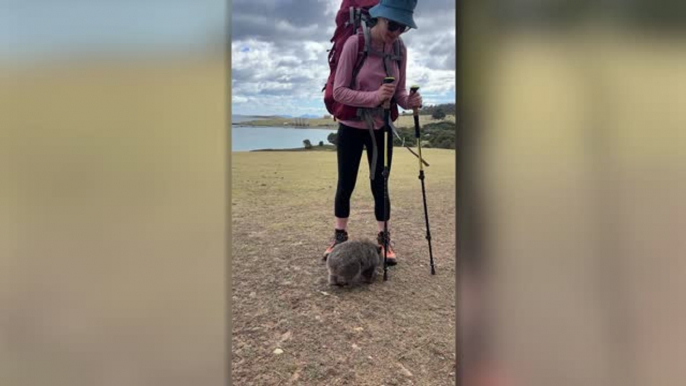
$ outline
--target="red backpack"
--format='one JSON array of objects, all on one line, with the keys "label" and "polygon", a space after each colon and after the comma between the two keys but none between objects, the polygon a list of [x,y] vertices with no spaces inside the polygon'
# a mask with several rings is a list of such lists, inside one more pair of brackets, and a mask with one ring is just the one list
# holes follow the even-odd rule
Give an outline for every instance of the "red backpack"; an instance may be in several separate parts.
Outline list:
[{"label": "red backpack", "polygon": [[[369,9],[379,3],[379,0],[342,0],[341,5],[335,19],[337,27],[331,40],[333,46],[329,51],[328,60],[330,72],[327,82],[323,89],[324,93],[324,102],[329,113],[333,115],[334,120],[353,120],[358,118],[357,107],[349,106],[338,103],[333,99],[333,88],[338,61],[342,50],[345,43],[350,36],[357,34],[359,40],[358,45],[358,56],[353,72],[353,83],[368,54],[383,55],[383,54],[370,49],[371,44],[366,44],[370,39],[368,23],[370,19]],[[398,38],[395,45],[395,51],[391,58],[401,63],[403,42]],[[398,106],[393,98],[391,104],[391,118],[394,122],[398,116]],[[390,75],[390,69],[387,69],[387,75]]]}]

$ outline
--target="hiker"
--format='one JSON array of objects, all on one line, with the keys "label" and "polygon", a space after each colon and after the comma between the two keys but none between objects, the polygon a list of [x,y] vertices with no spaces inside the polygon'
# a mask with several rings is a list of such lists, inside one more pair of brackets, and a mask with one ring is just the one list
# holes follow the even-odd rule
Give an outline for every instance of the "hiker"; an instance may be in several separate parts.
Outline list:
[{"label": "hiker", "polygon": [[[366,119],[360,116],[348,119],[338,118],[339,124],[337,142],[338,179],[335,197],[335,231],[333,243],[325,250],[324,259],[331,252],[334,246],[348,240],[347,226],[350,212],[350,201],[356,182],[362,155],[363,147],[367,149],[367,157],[370,167],[370,180],[375,206],[374,212],[378,227],[377,241],[382,248],[386,237],[388,241],[387,260],[388,265],[397,265],[397,258],[391,244],[390,231],[384,234],[384,222],[387,221],[390,230],[390,197],[386,202],[387,213],[384,213],[384,180],[381,176],[384,165],[383,158],[377,159],[377,145],[380,149],[378,154],[383,154],[383,112],[379,113],[381,104],[390,98],[393,105],[398,105],[405,109],[422,106],[422,99],[419,93],[409,94],[406,89],[406,71],[407,53],[399,36],[413,28],[417,28],[413,18],[417,0],[383,0],[369,9],[369,30],[370,50],[383,53],[385,56],[368,55],[359,69],[355,68],[360,50],[359,44],[367,41],[355,34],[345,41],[338,60],[333,86],[333,100],[342,105],[355,107],[362,112],[376,110],[374,115],[369,115]],[[392,136],[388,136],[388,166],[390,171],[392,156]],[[396,78],[393,83],[381,85],[387,75]],[[393,106],[395,115],[397,119],[397,106]],[[394,52],[397,60],[390,60]]]}]

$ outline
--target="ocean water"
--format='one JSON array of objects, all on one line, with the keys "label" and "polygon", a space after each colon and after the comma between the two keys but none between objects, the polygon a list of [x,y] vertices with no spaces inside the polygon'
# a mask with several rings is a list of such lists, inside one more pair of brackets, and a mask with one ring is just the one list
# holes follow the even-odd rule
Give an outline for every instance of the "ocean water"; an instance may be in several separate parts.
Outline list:
[{"label": "ocean water", "polygon": [[236,125],[231,126],[232,152],[265,149],[279,149],[300,148],[304,147],[303,141],[308,138],[314,147],[321,141],[329,145],[327,138],[330,133],[335,133],[336,129],[310,129],[306,128],[243,126]]}]

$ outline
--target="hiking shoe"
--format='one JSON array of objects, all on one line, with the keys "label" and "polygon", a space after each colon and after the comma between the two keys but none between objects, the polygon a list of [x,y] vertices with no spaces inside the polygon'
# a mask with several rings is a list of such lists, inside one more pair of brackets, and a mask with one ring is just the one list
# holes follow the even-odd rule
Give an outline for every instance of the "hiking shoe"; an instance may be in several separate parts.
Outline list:
[{"label": "hiking shoe", "polygon": [[[386,261],[388,266],[393,266],[397,264],[396,254],[395,254],[390,236],[390,231],[386,235],[388,242],[388,249],[386,257]],[[378,233],[377,238],[378,243],[381,248],[381,253],[383,257],[384,250],[383,252],[384,242],[384,231]]]},{"label": "hiking shoe", "polygon": [[332,243],[326,250],[322,260],[326,261],[326,260],[328,256],[332,251],[335,246],[344,242],[348,240],[348,235],[347,231],[343,230],[336,229],[335,232],[334,239]]}]

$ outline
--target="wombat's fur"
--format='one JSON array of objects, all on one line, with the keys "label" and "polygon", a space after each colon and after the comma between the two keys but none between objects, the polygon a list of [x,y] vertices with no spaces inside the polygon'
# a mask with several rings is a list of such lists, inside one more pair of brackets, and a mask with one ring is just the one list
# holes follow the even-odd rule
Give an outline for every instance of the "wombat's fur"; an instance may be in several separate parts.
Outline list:
[{"label": "wombat's fur", "polygon": [[346,241],[336,246],[329,255],[327,259],[327,266],[329,274],[329,284],[341,286],[356,284],[361,280],[367,283],[373,282],[376,277],[376,270],[378,266],[383,265],[383,257],[381,254],[381,247],[376,243],[366,239],[364,240],[352,240]]}]

